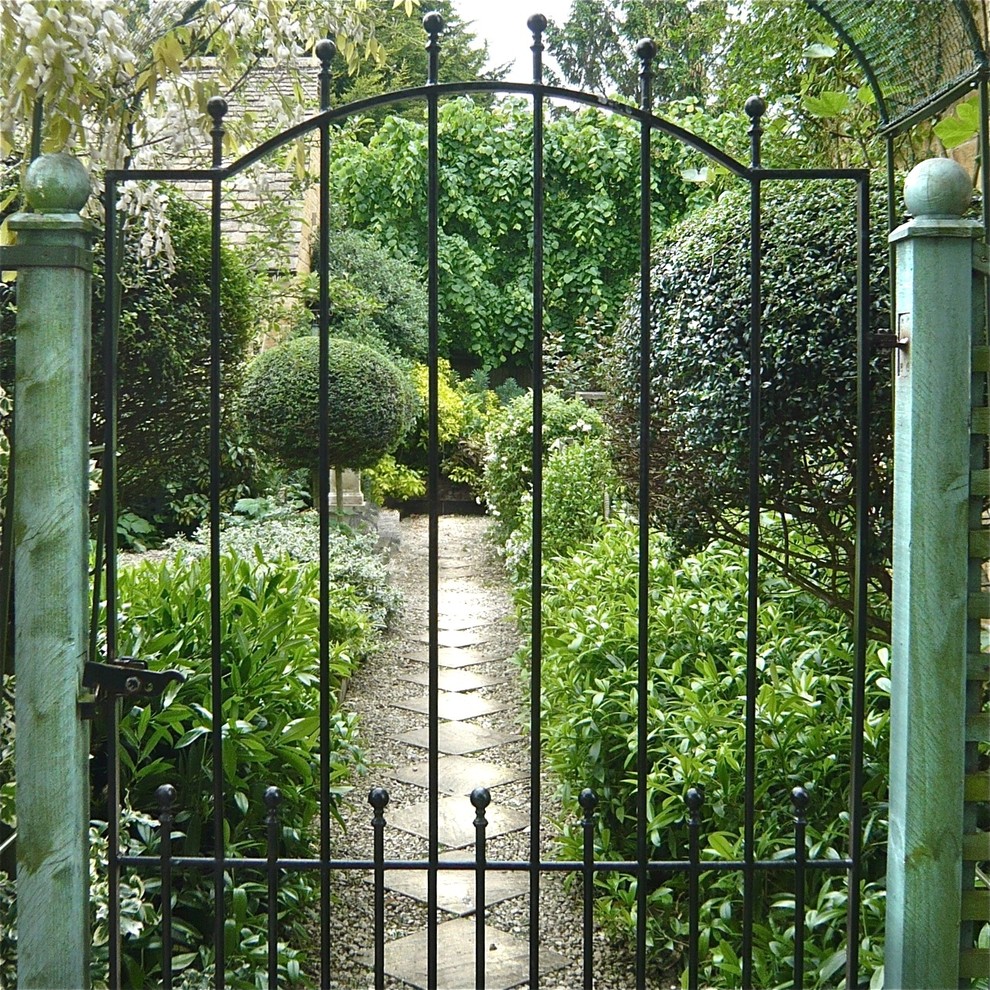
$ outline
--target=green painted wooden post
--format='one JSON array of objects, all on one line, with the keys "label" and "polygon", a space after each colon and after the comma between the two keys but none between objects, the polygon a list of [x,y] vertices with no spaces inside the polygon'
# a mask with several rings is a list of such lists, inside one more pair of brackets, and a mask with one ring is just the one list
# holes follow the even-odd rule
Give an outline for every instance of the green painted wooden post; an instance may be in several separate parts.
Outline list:
[{"label": "green painted wooden post", "polygon": [[8,223],[18,236],[18,263],[14,457],[17,482],[14,509],[15,557],[15,648],[17,660],[16,709],[18,984],[19,988],[84,988],[89,986],[90,912],[88,890],[88,728],[77,709],[87,645],[88,541],[89,344],[91,325],[90,229],[78,214],[90,192],[89,176],[78,160],[68,155],[45,155],[35,160],[26,173],[25,196],[36,212],[16,214]]},{"label": "green painted wooden post", "polygon": [[972,183],[964,169],[948,159],[932,159],[912,170],[905,184],[905,200],[913,219],[890,234],[897,253],[896,330],[899,339],[895,391],[895,456],[891,734],[885,985],[892,990],[928,990],[958,986],[962,844],[970,455],[969,424],[974,240],[983,230],[976,222],[960,219],[972,200]]}]

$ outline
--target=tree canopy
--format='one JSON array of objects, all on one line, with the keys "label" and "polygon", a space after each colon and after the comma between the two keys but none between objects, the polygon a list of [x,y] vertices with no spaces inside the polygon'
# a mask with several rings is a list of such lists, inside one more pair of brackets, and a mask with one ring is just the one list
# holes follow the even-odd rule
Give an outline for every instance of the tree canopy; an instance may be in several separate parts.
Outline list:
[{"label": "tree canopy", "polygon": [[[39,112],[40,151],[83,151],[93,162],[116,168],[142,149],[181,141],[183,131],[193,126],[208,126],[206,103],[211,95],[231,96],[264,57],[276,58],[291,68],[293,57],[311,51],[317,39],[333,37],[349,72],[354,73],[363,61],[379,62],[383,57],[382,45],[374,35],[376,6],[367,0],[324,0],[318,3],[264,0],[249,5],[232,0],[62,0],[7,0],[0,9],[0,157],[26,158]],[[408,17],[420,0],[391,0]],[[193,71],[209,65],[208,76]]]}]

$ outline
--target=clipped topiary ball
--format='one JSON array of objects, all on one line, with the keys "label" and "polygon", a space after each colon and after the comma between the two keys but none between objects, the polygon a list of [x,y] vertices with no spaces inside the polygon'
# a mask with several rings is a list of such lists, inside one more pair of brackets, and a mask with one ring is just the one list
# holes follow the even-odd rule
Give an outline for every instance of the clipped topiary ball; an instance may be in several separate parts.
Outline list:
[{"label": "clipped topiary ball", "polygon": [[[331,337],[329,344],[328,371],[328,438],[330,463],[336,467],[365,468],[396,447],[408,425],[408,405],[402,373],[388,357],[368,346],[354,341]],[[248,367],[241,395],[245,422],[254,443],[290,467],[316,468],[319,458],[319,340],[314,335],[293,339],[261,353]]]}]

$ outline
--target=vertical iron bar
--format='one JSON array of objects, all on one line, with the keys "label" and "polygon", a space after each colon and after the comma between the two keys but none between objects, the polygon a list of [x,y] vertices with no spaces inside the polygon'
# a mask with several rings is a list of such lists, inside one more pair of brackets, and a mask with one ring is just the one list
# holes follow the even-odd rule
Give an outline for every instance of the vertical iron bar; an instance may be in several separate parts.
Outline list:
[{"label": "vertical iron bar", "polygon": [[[117,184],[115,179],[107,178],[105,189],[105,319],[103,349],[104,379],[105,448],[103,478],[103,515],[106,579],[106,663],[113,663],[117,655],[117,591],[116,502],[117,374],[117,349],[120,312],[119,267],[123,238],[118,239]],[[106,706],[107,759],[108,919],[108,980],[112,990],[119,988],[122,982],[120,919],[119,751],[118,742],[120,702],[112,699]]]},{"label": "vertical iron bar", "polygon": [[[898,194],[896,186],[896,163],[894,141],[893,136],[888,135],[886,139],[886,185],[887,207],[887,233],[892,232],[898,224]],[[895,245],[888,242],[888,281],[890,297],[890,331],[896,335],[896,315],[897,311],[896,296],[896,274],[897,266]],[[895,373],[892,367],[891,374]]]},{"label": "vertical iron bar", "polygon": [[163,784],[155,791],[159,806],[160,840],[161,903],[162,921],[162,990],[171,990],[173,977],[172,970],[172,866],[171,862],[172,854],[171,844],[172,828],[174,821],[174,804],[176,796],[175,788],[169,784]]},{"label": "vertical iron bar", "polygon": [[802,990],[804,983],[804,974],[806,871],[807,850],[806,845],[807,808],[809,803],[809,796],[805,788],[798,786],[793,788],[791,794],[795,831],[795,901],[793,982],[794,990]]},{"label": "vertical iron bar", "polygon": [[443,17],[434,11],[423,17],[423,25],[428,35],[428,85],[432,87],[427,97],[428,111],[428,201],[427,234],[428,271],[428,617],[429,692],[428,815],[427,930],[427,990],[436,990],[438,962],[437,927],[439,840],[439,709],[438,625],[439,605],[439,450],[438,427],[439,295],[439,269],[438,248],[439,230],[438,103],[439,36],[444,26]]},{"label": "vertical iron bar", "polygon": [[[329,868],[331,819],[330,761],[325,756],[331,752],[330,723],[331,711],[330,660],[329,496],[328,399],[329,325],[329,123],[323,122],[319,131],[320,177],[319,215],[318,332],[318,374],[319,422],[318,479],[313,488],[318,497],[319,545],[319,673],[320,749],[323,756],[320,761],[320,920],[320,987],[329,988],[331,981],[331,889]],[[323,39],[316,45],[316,53],[321,63],[319,78],[321,112],[330,109],[331,79],[330,66],[337,49],[332,41]]]},{"label": "vertical iron bar", "polygon": [[214,122],[212,131],[211,236],[210,442],[209,447],[210,473],[210,576],[212,720],[211,729],[213,788],[214,897],[215,919],[214,928],[215,986],[222,990],[225,984],[224,893],[224,869],[225,843],[224,828],[223,733],[223,677],[221,639],[220,507],[221,349],[221,222],[222,184],[220,170],[222,162],[223,118],[229,108],[221,97],[212,97],[208,103],[208,111]]},{"label": "vertical iron bar", "polygon": [[[990,243],[990,123],[987,118],[990,113],[990,88],[985,71],[980,77],[979,90],[980,119],[979,140],[979,148],[981,207],[984,243]],[[990,278],[984,278],[984,320],[990,316]]]},{"label": "vertical iron bar", "polygon": [[871,417],[870,370],[870,194],[868,177],[858,179],[857,198],[857,444],[855,490],[856,530],[854,573],[854,613],[853,620],[854,660],[851,723],[851,775],[849,831],[849,855],[852,864],[848,874],[847,955],[846,986],[858,987],[863,821],[863,778],[866,663],[868,627],[868,587],[871,533],[869,521],[871,453],[870,435]]},{"label": "vertical iron bar", "polygon": [[486,836],[487,820],[484,812],[492,800],[488,788],[480,787],[471,791],[470,800],[476,811],[475,824],[475,909],[476,913],[475,954],[475,990],[485,990],[486,982],[486,949],[487,945],[485,937],[486,904],[485,874],[487,857],[486,846]]},{"label": "vertical iron bar", "polygon": [[688,990],[698,990],[699,980],[700,900],[699,896],[700,874],[700,813],[703,802],[703,793],[697,788],[693,787],[688,790],[685,798],[689,813],[689,856],[690,862],[689,885],[689,935],[688,958]]},{"label": "vertical iron bar", "polygon": [[584,788],[579,795],[579,803],[585,815],[582,822],[583,834],[583,868],[582,873],[583,895],[583,931],[582,935],[583,955],[583,990],[593,990],[594,982],[594,962],[593,941],[594,919],[593,913],[594,903],[595,853],[594,816],[598,801],[597,795],[591,788]]},{"label": "vertical iron bar", "polygon": [[388,791],[381,787],[375,787],[370,791],[368,800],[374,811],[372,822],[374,834],[373,842],[374,876],[374,972],[375,990],[384,990],[385,972],[385,926],[384,903],[385,884],[384,869],[384,831],[386,824],[384,813],[390,799]]},{"label": "vertical iron bar", "polygon": [[649,832],[647,792],[648,769],[649,622],[650,473],[651,463],[651,283],[650,274],[651,218],[651,124],[648,116],[652,110],[652,61],[656,54],[656,44],[650,39],[643,39],[636,45],[636,53],[640,59],[640,104],[644,114],[641,125],[640,149],[640,436],[638,576],[638,678],[637,733],[637,888],[636,961],[637,986],[646,986],[647,900],[648,891]]},{"label": "vertical iron bar", "polygon": [[543,42],[541,37],[548,21],[542,14],[535,14],[528,19],[527,25],[533,35],[532,54],[533,84],[533,214],[533,401],[531,582],[530,789],[529,986],[535,990],[539,985],[541,824],[541,761],[542,602],[543,498],[543,417],[544,200],[544,99],[541,91]]},{"label": "vertical iron bar", "polygon": [[266,862],[268,909],[267,928],[268,958],[268,990],[278,990],[278,871],[279,825],[278,809],[282,799],[281,791],[276,786],[268,786],[264,793],[264,801],[266,808],[266,825],[267,837]]},{"label": "vertical iron bar", "polygon": [[[750,226],[750,344],[748,523],[748,575],[747,664],[745,718],[745,799],[743,905],[742,982],[746,988],[752,985],[755,873],[755,743],[759,594],[760,466],[761,442],[761,350],[762,336],[761,259],[762,243],[760,181],[751,177]],[[754,169],[761,166],[761,118],[765,110],[765,102],[758,97],[751,97],[744,106],[751,121],[751,164]]]}]

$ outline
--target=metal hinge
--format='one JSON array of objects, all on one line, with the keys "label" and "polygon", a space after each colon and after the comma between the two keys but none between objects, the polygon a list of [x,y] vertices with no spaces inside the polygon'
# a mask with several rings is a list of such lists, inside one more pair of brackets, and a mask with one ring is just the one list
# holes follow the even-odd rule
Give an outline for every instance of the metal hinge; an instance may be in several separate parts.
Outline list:
[{"label": "metal hinge", "polygon": [[184,674],[177,670],[150,671],[147,662],[133,657],[119,657],[113,663],[89,662],[84,664],[83,685],[84,691],[79,700],[80,716],[87,719],[94,719],[99,703],[123,697],[145,700],[161,695],[170,682],[183,682],[186,678]]},{"label": "metal hinge", "polygon": [[870,335],[870,339],[874,347],[884,349],[902,349],[908,347],[909,339],[894,333],[875,333]]}]

